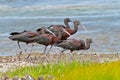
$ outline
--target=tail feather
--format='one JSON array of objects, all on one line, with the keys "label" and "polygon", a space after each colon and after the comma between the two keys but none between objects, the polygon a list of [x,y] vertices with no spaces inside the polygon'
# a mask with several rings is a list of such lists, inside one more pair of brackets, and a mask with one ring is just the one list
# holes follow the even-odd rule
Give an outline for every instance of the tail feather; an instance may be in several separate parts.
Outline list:
[{"label": "tail feather", "polygon": [[28,31],[26,30],[22,31],[24,32],[11,32],[10,35],[15,35],[20,34]]},{"label": "tail feather", "polygon": [[10,35],[12,35],[21,34],[19,32],[11,32]]}]

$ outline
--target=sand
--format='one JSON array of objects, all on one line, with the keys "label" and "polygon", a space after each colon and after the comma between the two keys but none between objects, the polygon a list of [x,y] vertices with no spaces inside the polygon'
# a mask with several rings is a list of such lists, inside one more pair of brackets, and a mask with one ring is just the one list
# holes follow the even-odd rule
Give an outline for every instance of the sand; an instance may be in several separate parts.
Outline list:
[{"label": "sand", "polygon": [[[61,56],[60,58],[60,54],[48,54],[47,57],[43,54],[39,53],[32,53],[29,58],[27,54],[21,54],[21,55],[22,56],[18,57],[20,55],[13,56],[0,56],[0,72],[7,72],[5,71],[14,69],[19,66],[20,67],[27,66],[31,66],[39,64],[55,63],[57,63],[61,61],[63,61],[63,62],[76,60],[82,62],[95,62],[99,63],[108,62],[120,60],[120,54],[80,54],[74,53],[73,55],[73,59],[71,55],[70,57],[69,54],[61,54]],[[49,59],[46,58],[48,57]]]}]

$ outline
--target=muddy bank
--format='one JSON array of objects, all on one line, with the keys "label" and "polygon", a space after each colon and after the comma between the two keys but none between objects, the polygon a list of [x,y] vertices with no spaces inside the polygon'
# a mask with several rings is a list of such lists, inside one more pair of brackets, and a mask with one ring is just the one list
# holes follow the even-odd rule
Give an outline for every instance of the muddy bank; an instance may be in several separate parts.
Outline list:
[{"label": "muddy bank", "polygon": [[[88,61],[89,62],[100,62],[100,63],[112,61],[120,60],[120,54],[98,54],[100,55],[96,54],[78,54],[74,53],[73,56],[73,60],[71,56],[68,55],[70,54],[63,54],[62,53],[61,58],[59,54],[51,54],[47,55],[47,57],[43,54],[39,53],[35,53],[31,54],[28,58],[28,54],[21,54],[21,56],[18,55],[14,56],[0,56],[0,72],[4,72],[10,69],[14,69],[19,66],[20,67],[27,66],[31,66],[36,65],[40,63],[42,64],[53,63],[58,63],[59,61],[63,61],[63,62],[75,60],[82,62]],[[49,59],[47,59],[48,56]]]}]

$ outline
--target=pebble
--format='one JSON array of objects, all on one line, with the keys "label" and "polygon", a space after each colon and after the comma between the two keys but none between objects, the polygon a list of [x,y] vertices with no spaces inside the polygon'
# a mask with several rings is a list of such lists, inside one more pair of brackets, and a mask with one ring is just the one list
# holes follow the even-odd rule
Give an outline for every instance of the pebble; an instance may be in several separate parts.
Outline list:
[{"label": "pebble", "polygon": [[39,80],[44,80],[44,78],[42,76],[37,79]]}]

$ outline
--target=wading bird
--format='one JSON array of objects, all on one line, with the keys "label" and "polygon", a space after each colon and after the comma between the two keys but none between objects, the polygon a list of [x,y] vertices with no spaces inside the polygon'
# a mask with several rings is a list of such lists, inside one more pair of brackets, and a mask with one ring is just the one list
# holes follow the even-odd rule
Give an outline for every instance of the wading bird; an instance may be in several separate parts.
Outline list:
[{"label": "wading bird", "polygon": [[[63,40],[63,42],[56,44],[56,46],[63,48],[64,50],[61,51],[60,56],[61,56],[61,53],[63,53],[64,51],[69,50],[71,51],[70,55],[72,56],[72,53],[74,50],[88,50],[90,48],[90,44],[93,42],[92,39],[86,39],[86,43],[85,43],[85,41],[82,40],[76,40],[76,39],[67,39],[67,40]],[[86,44],[86,45],[85,45]]]},{"label": "wading bird", "polygon": [[37,36],[41,35],[39,34],[44,34],[45,31],[47,31],[53,35],[55,34],[53,33],[49,30],[43,27],[41,27],[41,32],[34,32],[25,30],[21,32],[11,32],[10,35],[12,36],[9,36],[9,40],[10,39],[14,41],[18,41],[17,42],[19,49],[21,49],[21,47],[19,43],[19,42],[23,42],[27,44],[31,43],[35,43],[34,37]]},{"label": "wading bird", "polygon": [[[69,27],[64,27],[64,30],[62,29],[63,27],[62,27],[58,29],[56,27],[56,30],[61,31],[62,35],[61,33],[62,37],[61,40],[65,40],[71,35],[75,34],[78,30],[78,26],[79,26],[85,29],[84,26],[79,22],[81,21],[75,20],[74,23],[74,29],[72,29]],[[52,28],[48,30],[50,30],[53,31],[55,28],[50,27]]]},{"label": "wading bird", "polygon": [[[86,30],[86,28],[82,25],[80,23],[78,20],[75,20],[74,23],[74,29],[72,29],[69,27],[55,26],[53,26],[46,28],[53,32],[56,36],[59,34],[54,31],[60,31],[62,36],[61,39],[61,40],[65,40],[71,35],[72,35],[78,31],[78,28],[79,24],[81,28],[82,27]],[[40,32],[40,27],[39,29],[36,30]],[[46,30],[45,33],[47,33]]]},{"label": "wading bird", "polygon": [[[17,41],[18,46],[21,51],[19,53],[18,58],[20,61],[20,57],[22,52],[21,47],[19,43],[19,42],[23,42],[27,44],[34,43],[35,43],[34,37],[39,35],[39,33],[37,32],[28,31],[24,30],[23,32],[13,32],[9,34],[12,36],[9,36],[9,40],[10,39],[14,41]],[[32,47],[31,50],[32,52]],[[33,45],[32,46],[33,48]]]},{"label": "wading bird", "polygon": [[[66,18],[64,19],[64,25],[52,25],[48,27],[48,30],[49,28],[54,27],[54,28],[59,28],[59,27],[62,27],[64,28],[67,27],[70,28],[69,24],[67,23],[72,22],[69,18]],[[65,26],[64,26],[65,25]]]},{"label": "wading bird", "polygon": [[[67,27],[70,28],[69,24],[67,23],[72,22],[69,18],[65,18],[64,21],[65,26],[63,25],[51,25],[46,29],[48,29],[53,32],[57,37],[58,33],[56,33],[56,30],[59,31],[63,32],[63,28]],[[37,28],[39,29],[35,30],[40,32],[41,30],[41,28]],[[50,33],[47,31],[45,31],[45,33]],[[69,33],[66,34],[71,35]],[[64,29],[64,31],[65,31],[65,30]]]},{"label": "wading bird", "polygon": [[23,42],[27,44],[31,43],[35,43],[34,39],[32,38],[39,35],[39,33],[30,31],[26,31],[26,30],[22,32],[13,32],[9,34],[12,36],[9,36],[9,40],[10,39],[14,41],[18,41],[17,42],[19,49],[21,49],[21,47],[19,43],[19,42]]},{"label": "wading bird", "polygon": [[[18,41],[17,42],[19,49],[21,49],[21,47],[19,43],[19,42],[23,42],[27,44],[34,43],[36,43],[36,36],[40,36],[41,35],[37,32],[28,31],[24,30],[23,32],[13,32],[9,34],[12,35],[8,38],[14,41]],[[42,27],[41,30],[43,31],[41,31],[43,34],[44,36],[44,30],[46,30],[46,29]],[[20,51],[19,56],[21,55],[22,51]],[[54,34],[53,32],[52,34]],[[49,33],[49,30],[48,31]],[[50,32],[51,34],[51,31]],[[32,47],[33,47],[33,46],[32,45]],[[32,50],[32,49],[31,48],[31,50]],[[20,58],[19,57],[19,59],[20,59]]]},{"label": "wading bird", "polygon": [[49,52],[54,44],[58,42],[61,38],[61,34],[59,30],[58,33],[57,31],[58,35],[57,37],[55,34],[48,30],[51,34],[44,33],[40,35],[35,37],[34,40],[35,38],[36,43],[40,44],[45,45],[44,53],[46,53],[46,49],[48,45],[52,45],[51,46],[47,53],[49,53]]}]

